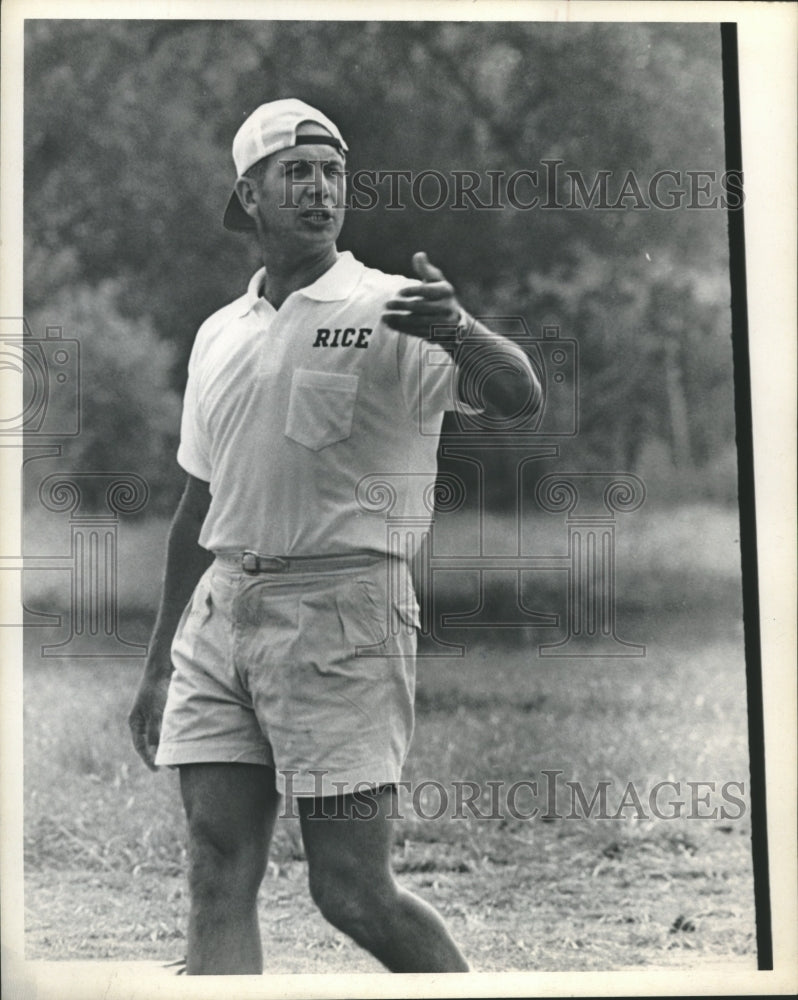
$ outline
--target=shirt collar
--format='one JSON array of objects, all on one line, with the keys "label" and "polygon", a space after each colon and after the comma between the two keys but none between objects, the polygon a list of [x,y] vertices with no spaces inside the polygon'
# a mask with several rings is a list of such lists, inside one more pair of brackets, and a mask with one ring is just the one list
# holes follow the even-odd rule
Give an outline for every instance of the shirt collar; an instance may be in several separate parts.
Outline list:
[{"label": "shirt collar", "polygon": [[365,266],[355,259],[351,252],[343,251],[333,265],[312,284],[300,290],[301,294],[318,301],[339,301],[349,297],[360,279]]},{"label": "shirt collar", "polygon": [[[364,270],[364,265],[357,260],[350,251],[343,251],[332,266],[310,285],[298,290],[299,294],[317,301],[338,301],[346,299],[354,290]],[[243,316],[251,310],[259,300],[267,268],[262,267],[251,277],[246,293],[242,298],[242,308],[239,315]]]}]

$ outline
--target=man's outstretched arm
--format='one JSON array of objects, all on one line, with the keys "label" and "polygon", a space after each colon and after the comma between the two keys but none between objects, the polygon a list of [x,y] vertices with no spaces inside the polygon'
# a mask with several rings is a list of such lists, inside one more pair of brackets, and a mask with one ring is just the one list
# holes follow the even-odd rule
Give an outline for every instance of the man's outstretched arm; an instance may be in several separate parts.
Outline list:
[{"label": "man's outstretched arm", "polygon": [[160,736],[161,721],[172,671],[171,644],[181,615],[199,579],[212,560],[212,555],[198,544],[199,533],[210,503],[208,483],[189,475],[169,531],[163,586],[156,620],[149,646],[142,677],[128,721],[136,750],[150,770],[156,770],[154,760]]},{"label": "man's outstretched arm", "polygon": [[413,267],[421,282],[401,289],[397,298],[387,301],[382,318],[386,325],[400,332],[432,341],[450,354],[458,367],[458,395],[464,403],[499,417],[510,417],[525,411],[532,415],[539,406],[542,398],[541,385],[525,352],[507,338],[493,332],[465,312],[458,301],[453,288],[438,268],[430,264],[425,253],[416,253],[413,258]]}]

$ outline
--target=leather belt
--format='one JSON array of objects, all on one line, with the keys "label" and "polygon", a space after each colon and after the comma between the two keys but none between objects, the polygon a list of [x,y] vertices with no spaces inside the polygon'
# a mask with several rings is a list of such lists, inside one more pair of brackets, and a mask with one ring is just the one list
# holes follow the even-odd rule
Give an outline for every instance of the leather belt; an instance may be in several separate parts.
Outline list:
[{"label": "leather belt", "polygon": [[217,553],[216,558],[225,564],[252,575],[263,573],[292,573],[332,571],[371,566],[385,558],[387,555],[374,551],[365,551],[326,556],[306,556],[288,557],[265,555],[249,550],[239,553]]}]

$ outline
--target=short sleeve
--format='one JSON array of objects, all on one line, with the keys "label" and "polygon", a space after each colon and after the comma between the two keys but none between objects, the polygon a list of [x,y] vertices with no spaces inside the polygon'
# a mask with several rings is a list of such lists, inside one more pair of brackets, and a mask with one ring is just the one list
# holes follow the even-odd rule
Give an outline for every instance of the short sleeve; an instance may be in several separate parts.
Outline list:
[{"label": "short sleeve", "polygon": [[458,369],[449,353],[438,344],[410,335],[398,334],[397,348],[399,373],[403,396],[409,413],[414,417],[418,416],[423,423],[425,415],[434,417],[451,410],[473,415],[481,412],[460,399],[458,393]]},{"label": "short sleeve", "polygon": [[210,482],[211,478],[210,444],[201,409],[201,399],[199,389],[199,370],[198,356],[200,351],[198,338],[193,347],[188,367],[188,379],[184,396],[181,422],[180,441],[177,453],[177,461],[186,472],[199,479]]},{"label": "short sleeve", "polygon": [[398,334],[397,348],[399,375],[403,395],[409,412],[415,414],[422,410],[431,414],[438,414],[455,408],[457,371],[450,355],[440,346],[411,335]]}]

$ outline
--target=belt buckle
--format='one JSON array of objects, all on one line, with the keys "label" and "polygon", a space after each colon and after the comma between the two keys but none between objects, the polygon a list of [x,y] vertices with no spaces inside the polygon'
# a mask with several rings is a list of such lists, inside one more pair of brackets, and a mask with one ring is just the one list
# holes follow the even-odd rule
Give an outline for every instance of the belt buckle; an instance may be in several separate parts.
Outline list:
[{"label": "belt buckle", "polygon": [[259,558],[257,553],[251,550],[243,551],[241,562],[242,570],[247,573],[257,573],[259,566]]}]

